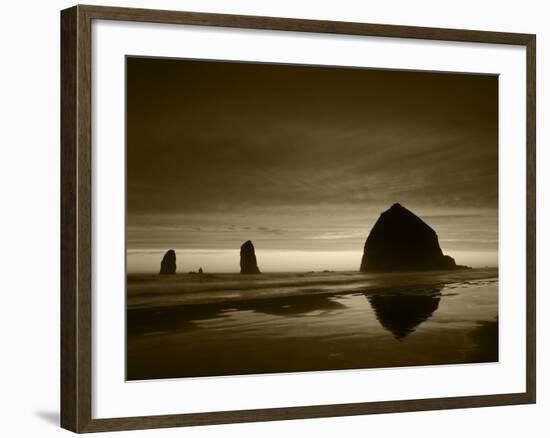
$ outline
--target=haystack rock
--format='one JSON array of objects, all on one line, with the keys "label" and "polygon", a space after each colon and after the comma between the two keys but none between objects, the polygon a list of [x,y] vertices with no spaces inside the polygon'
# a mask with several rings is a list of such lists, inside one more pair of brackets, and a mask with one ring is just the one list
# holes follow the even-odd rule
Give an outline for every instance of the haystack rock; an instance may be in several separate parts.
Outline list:
[{"label": "haystack rock", "polygon": [[254,246],[250,240],[248,240],[241,246],[240,251],[240,260],[241,274],[259,274],[260,272],[257,263]]},{"label": "haystack rock", "polygon": [[436,232],[420,218],[396,202],[389,210],[382,213],[372,229],[366,241],[360,269],[361,272],[421,271],[436,270],[465,269],[465,266],[457,266],[453,258],[442,253]]},{"label": "haystack rock", "polygon": [[172,275],[176,273],[176,255],[174,250],[170,249],[165,254],[161,262],[160,275]]}]

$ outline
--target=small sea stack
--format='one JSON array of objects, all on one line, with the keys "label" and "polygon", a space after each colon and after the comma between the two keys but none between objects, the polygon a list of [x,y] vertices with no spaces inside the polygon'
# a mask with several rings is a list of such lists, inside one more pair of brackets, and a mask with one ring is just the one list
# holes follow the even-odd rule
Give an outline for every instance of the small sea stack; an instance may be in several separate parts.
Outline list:
[{"label": "small sea stack", "polygon": [[240,251],[240,262],[241,274],[260,274],[260,271],[257,265],[257,261],[255,253],[255,249],[251,241],[249,240],[242,244]]},{"label": "small sea stack", "polygon": [[401,205],[397,203],[382,213],[369,234],[365,244],[360,268],[360,272],[386,272],[440,270],[464,269],[467,267],[457,265],[452,257],[444,255],[440,247],[437,234],[432,228],[416,215]]},{"label": "small sea stack", "polygon": [[161,262],[160,273],[162,275],[174,275],[176,272],[176,254],[174,250],[170,249],[165,254]]}]

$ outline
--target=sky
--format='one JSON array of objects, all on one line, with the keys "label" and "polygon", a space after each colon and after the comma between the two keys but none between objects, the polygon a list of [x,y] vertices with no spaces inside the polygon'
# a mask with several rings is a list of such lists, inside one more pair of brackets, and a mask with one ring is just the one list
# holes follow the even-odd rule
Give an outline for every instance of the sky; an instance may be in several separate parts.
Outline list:
[{"label": "sky", "polygon": [[261,271],[358,270],[365,240],[379,215],[397,201],[423,219],[437,232],[442,249],[459,263],[474,266],[496,266],[498,262],[498,76],[310,66],[128,57],[127,62],[127,256],[129,272],[157,272],[164,251],[176,249],[178,271],[238,272],[240,244],[250,239],[254,244]]}]

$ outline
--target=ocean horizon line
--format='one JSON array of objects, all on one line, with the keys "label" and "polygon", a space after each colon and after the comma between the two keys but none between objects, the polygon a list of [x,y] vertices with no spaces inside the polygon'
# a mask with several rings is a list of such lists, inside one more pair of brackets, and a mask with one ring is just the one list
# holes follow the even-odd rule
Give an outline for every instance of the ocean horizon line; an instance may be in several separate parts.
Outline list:
[{"label": "ocean horizon line", "polygon": [[[226,271],[205,271],[199,274],[198,270],[194,271],[193,270],[177,272],[172,275],[195,275],[199,276],[218,275],[241,275],[244,277],[260,276],[264,275],[279,274],[343,274],[356,273],[364,276],[373,275],[397,275],[413,273],[425,273],[448,272],[456,272],[456,270],[433,270],[411,271],[390,271],[362,272],[358,269],[327,269],[305,270],[278,270],[262,271],[257,274],[241,274],[237,268],[236,270]],[[158,271],[127,271],[125,275],[160,275]],[[499,266],[478,266],[468,269],[477,271],[484,270],[499,270]],[[171,276],[163,276],[163,278],[170,278]]]}]

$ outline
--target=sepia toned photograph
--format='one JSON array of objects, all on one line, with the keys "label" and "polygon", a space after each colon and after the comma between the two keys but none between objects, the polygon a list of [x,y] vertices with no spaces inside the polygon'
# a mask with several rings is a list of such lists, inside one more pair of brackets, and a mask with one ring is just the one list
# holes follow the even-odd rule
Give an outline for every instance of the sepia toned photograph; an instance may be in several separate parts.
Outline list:
[{"label": "sepia toned photograph", "polygon": [[486,363],[499,361],[498,266],[498,75],[374,69],[332,66],[256,63],[185,59],[126,57],[126,379],[136,380]]}]

